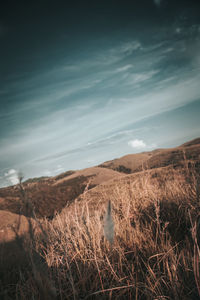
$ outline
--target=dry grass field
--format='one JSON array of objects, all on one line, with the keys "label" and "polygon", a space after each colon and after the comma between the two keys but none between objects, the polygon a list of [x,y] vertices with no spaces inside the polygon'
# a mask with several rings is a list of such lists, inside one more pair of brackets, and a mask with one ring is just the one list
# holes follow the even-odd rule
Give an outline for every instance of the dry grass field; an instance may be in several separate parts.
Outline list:
[{"label": "dry grass field", "polygon": [[[85,176],[73,173],[63,180],[64,175],[59,178],[60,182],[56,184],[56,178],[49,179],[49,194],[56,199],[55,204],[61,197],[63,201],[52,220],[46,213],[41,218],[37,212],[37,199],[31,201],[38,194],[31,194],[29,190],[40,192],[40,186],[34,184],[28,187],[26,183],[22,183],[16,187],[12,188],[12,198],[16,192],[18,198],[19,210],[15,228],[10,225],[9,229],[12,235],[9,240],[4,237],[0,244],[0,299],[144,299],[181,299],[185,300],[200,299],[200,253],[199,249],[200,241],[200,220],[199,216],[200,200],[200,166],[200,144],[192,141],[190,145],[182,146],[172,150],[160,150],[154,155],[162,155],[154,160],[158,165],[142,168],[128,174],[115,171],[115,176],[104,181],[102,171],[99,176],[99,181],[94,179],[90,170]],[[0,190],[1,203],[6,207],[6,198],[11,197],[7,189]],[[75,178],[77,193],[69,189],[69,183],[74,183]],[[65,191],[59,198],[56,194],[57,190],[61,185]],[[73,196],[68,202],[63,195],[67,194],[67,187]],[[0,230],[5,231],[6,220]],[[153,159],[154,154],[151,154],[149,159]],[[45,202],[52,198],[45,197]],[[10,223],[11,212],[8,217]],[[179,149],[183,155],[179,155]],[[26,226],[22,229],[25,221]]]}]

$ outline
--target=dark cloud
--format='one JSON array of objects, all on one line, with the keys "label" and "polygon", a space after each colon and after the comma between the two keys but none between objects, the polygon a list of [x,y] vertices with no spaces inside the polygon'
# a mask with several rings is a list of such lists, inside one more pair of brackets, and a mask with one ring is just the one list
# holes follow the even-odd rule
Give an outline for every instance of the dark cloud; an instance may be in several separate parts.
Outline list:
[{"label": "dark cloud", "polygon": [[154,0],[155,5],[159,7],[161,4],[163,0]]}]

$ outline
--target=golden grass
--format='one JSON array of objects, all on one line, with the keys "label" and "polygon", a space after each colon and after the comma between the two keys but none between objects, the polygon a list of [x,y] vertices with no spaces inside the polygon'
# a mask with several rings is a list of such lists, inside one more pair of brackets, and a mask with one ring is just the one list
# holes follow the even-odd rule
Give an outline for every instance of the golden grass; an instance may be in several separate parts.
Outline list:
[{"label": "golden grass", "polygon": [[[2,282],[5,296],[5,288],[9,297],[19,299],[178,299],[199,299],[197,284],[199,273],[199,251],[196,235],[192,235],[192,229],[199,212],[199,198],[196,187],[197,174],[186,168],[183,172],[179,170],[167,169],[159,172],[147,171],[140,174],[127,176],[106,185],[101,185],[91,190],[86,191],[79,199],[65,209],[51,221],[42,220],[42,234],[33,238],[31,252],[41,256],[43,263],[35,263],[35,255],[29,255],[31,261],[30,268],[25,267],[21,268],[11,292],[9,292],[9,282]],[[109,199],[112,204],[112,219],[114,223],[115,235],[112,245],[104,238],[104,219]],[[45,265],[45,272],[41,272],[41,264]],[[194,243],[197,250],[194,254]],[[25,251],[30,253],[30,249]]]}]

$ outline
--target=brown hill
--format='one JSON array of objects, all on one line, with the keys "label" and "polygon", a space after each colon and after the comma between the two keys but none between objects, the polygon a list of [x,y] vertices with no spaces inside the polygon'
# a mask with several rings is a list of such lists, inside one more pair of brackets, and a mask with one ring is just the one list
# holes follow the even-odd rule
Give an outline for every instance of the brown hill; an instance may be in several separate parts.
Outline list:
[{"label": "brown hill", "polygon": [[25,191],[25,196],[23,196],[18,185],[0,189],[0,210],[5,210],[17,214],[23,213],[22,214],[29,217],[32,216],[32,210],[34,207],[35,212],[38,217],[47,217],[52,218],[56,212],[60,212],[63,208],[71,203],[82,194],[86,190],[92,189],[100,184],[100,188],[107,183],[111,181],[121,180],[126,177],[127,174],[137,173],[137,174],[149,169],[155,169],[157,174],[159,174],[163,168],[169,167],[175,169],[185,167],[189,168],[194,167],[199,173],[200,167],[200,138],[186,143],[178,147],[170,149],[159,149],[149,152],[145,152],[138,154],[133,154],[127,155],[121,158],[106,162],[97,167],[89,168],[83,170],[66,172],[54,177],[46,178],[38,178],[30,179],[22,184]]},{"label": "brown hill", "polygon": [[53,185],[58,185],[70,180],[74,179],[78,177],[82,177],[82,176],[89,179],[89,188],[93,187],[111,179],[115,179],[113,178],[124,176],[118,172],[111,169],[103,169],[99,167],[91,167],[93,168],[88,168],[81,170],[73,172],[72,173],[62,177],[61,179],[60,176],[60,175],[55,177],[55,181]]},{"label": "brown hill", "polygon": [[[140,172],[137,172],[120,177],[114,179],[100,184],[93,188],[87,191],[84,195],[82,193],[76,200],[85,206],[86,201],[90,208],[90,212],[97,210],[101,208],[104,203],[105,207],[109,199],[115,204],[116,199],[125,199],[122,201],[127,201],[127,198],[139,198],[138,192],[141,194],[141,201],[146,191],[146,186],[150,184],[152,189],[155,182],[162,190],[162,186],[164,186],[167,181],[172,183],[174,181],[175,177],[179,176],[180,185],[182,181],[187,175],[187,170],[180,167],[179,169],[174,170],[173,165],[169,166],[152,169],[144,170]],[[68,207],[63,209],[64,214],[68,209]],[[164,195],[163,190],[161,192],[163,197]],[[173,188],[173,184],[171,184],[171,188]],[[69,207],[73,207],[74,203]],[[136,195],[132,192],[135,191]],[[156,191],[151,191],[154,193]]]},{"label": "brown hill", "polygon": [[112,160],[99,165],[99,167],[108,168],[124,173],[129,174],[137,172],[144,170],[163,167],[167,166],[172,165],[176,168],[184,165],[187,163],[196,165],[198,168],[200,159],[200,138],[193,140],[182,145],[178,147],[167,149],[157,149],[150,152],[145,152],[137,154],[132,154],[124,156],[118,159]]},{"label": "brown hill", "polygon": [[101,183],[114,178],[123,176],[124,175],[112,170],[95,167],[94,168],[90,168],[79,171],[74,171],[66,172],[57,176],[40,180],[28,180],[23,185],[25,192],[25,197],[22,193],[18,185],[0,189],[0,210],[5,210],[17,214],[23,213],[22,214],[29,217],[33,215],[31,210],[34,208],[35,212],[38,217],[43,217],[45,216],[51,218],[64,207],[69,204],[87,189],[92,188]]},{"label": "brown hill", "polygon": [[[199,166],[200,158],[200,144],[191,144],[191,146],[188,145],[170,149],[163,149],[156,152],[147,160],[145,162],[143,167],[146,169],[153,169],[167,166],[171,165],[175,168],[188,165],[186,166],[190,167],[192,165],[198,168],[200,165]],[[138,171],[136,172],[143,170],[142,166],[139,167],[139,168],[134,171]]]},{"label": "brown hill", "polygon": [[[0,228],[0,241],[6,241],[6,242],[14,240],[16,237],[16,233],[19,235],[26,234],[29,230],[29,220],[24,215],[20,216],[17,214],[12,213],[8,211],[2,210],[0,210],[0,221],[1,219]],[[33,221],[32,219],[32,223],[33,225]]]},{"label": "brown hill", "polygon": [[[196,268],[192,271],[198,258],[194,254],[197,249],[192,236],[193,231],[192,225],[199,213],[199,197],[198,180],[200,172],[199,163],[199,144],[192,144],[171,149],[163,149],[139,155],[131,155],[114,161],[115,166],[130,163],[123,168],[130,166],[135,170],[130,174],[123,174],[104,167],[96,167],[78,171],[70,171],[51,178],[29,180],[21,185],[0,189],[0,204],[6,209],[18,210],[27,215],[32,213],[31,209],[34,205],[36,213],[40,216],[52,216],[55,210],[59,211],[64,208],[52,221],[42,220],[35,220],[39,234],[34,235],[27,217],[18,215],[5,210],[0,212],[0,279],[1,283],[0,295],[5,295],[5,299],[26,299],[33,298],[38,299],[77,298],[106,299],[110,297],[114,299],[156,299],[163,295],[171,299],[198,299],[198,293],[195,283]],[[19,238],[14,241],[16,229]],[[143,291],[142,286],[146,286],[145,295]],[[112,202],[108,207],[108,200]],[[25,235],[27,231],[31,234]],[[110,207],[110,217],[108,211]]]},{"label": "brown hill", "polygon": [[200,138],[195,138],[197,139],[194,139],[181,145],[180,147],[186,147],[195,145],[200,144]]},{"label": "brown hill", "polygon": [[128,174],[132,173],[146,162],[153,154],[153,152],[145,152],[143,153],[135,154],[131,154],[124,156],[120,158],[105,162],[102,164],[98,166],[102,168],[107,168],[120,172]]},{"label": "brown hill", "polygon": [[[200,174],[200,144],[195,140],[172,149],[160,149],[150,152],[129,155],[103,164],[101,166],[77,171],[69,171],[50,178],[38,178],[30,179],[21,185],[0,189],[0,279],[2,288],[0,294],[7,296],[4,292],[9,292],[9,299],[30,299],[33,294],[35,299],[57,299],[44,291],[59,281],[59,296],[64,299],[74,295],[74,298],[88,298],[88,290],[92,297],[99,292],[118,292],[117,298],[122,299],[132,298],[149,299],[158,298],[164,294],[170,299],[175,299],[179,294],[182,300],[187,293],[188,299],[197,299],[198,297],[192,270],[194,264],[193,253],[193,243],[191,235],[191,225],[199,211],[199,192],[197,188],[198,179]],[[114,222],[114,243],[111,248],[103,236],[103,220],[109,199],[112,204],[112,215]],[[33,206],[38,217],[53,217],[56,211],[61,212],[50,223],[45,219],[32,221],[36,225],[45,225],[37,227],[39,234],[29,241],[28,236],[33,237],[29,223],[31,219],[24,216],[31,216],[33,212]],[[136,292],[130,286],[142,287],[147,287],[148,293],[144,298],[143,289],[138,288]],[[181,283],[178,293],[176,283],[177,277]],[[19,235],[19,239],[14,240],[16,236],[15,231]],[[96,299],[102,299],[102,294]],[[116,299],[115,294],[110,297]],[[102,281],[104,286],[101,291]],[[65,275],[70,272],[70,276]]]}]

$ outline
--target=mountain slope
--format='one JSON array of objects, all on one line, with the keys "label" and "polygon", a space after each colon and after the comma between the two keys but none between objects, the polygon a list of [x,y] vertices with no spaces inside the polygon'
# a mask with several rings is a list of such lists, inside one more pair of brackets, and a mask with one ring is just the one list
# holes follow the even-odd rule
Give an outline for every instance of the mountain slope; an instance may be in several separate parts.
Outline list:
[{"label": "mountain slope", "polygon": [[99,165],[99,167],[104,168],[108,168],[120,172],[128,174],[132,173],[138,168],[144,164],[153,154],[152,152],[146,152],[142,153],[136,154],[131,154],[124,156],[120,158],[105,162],[103,164]]},{"label": "mountain slope", "polygon": [[25,190],[25,198],[24,200],[18,185],[0,189],[0,210],[5,210],[17,214],[21,213],[26,216],[30,217],[31,213],[25,207],[24,203],[28,201],[34,209],[37,216],[53,218],[54,214],[61,211],[66,206],[70,204],[87,190],[93,190],[98,185],[100,190],[101,188],[111,182],[118,182],[129,179],[127,174],[143,175],[144,171],[154,169],[155,176],[159,176],[164,168],[177,169],[193,168],[200,174],[200,138],[199,138],[172,149],[158,149],[153,151],[127,155],[118,159],[106,162],[96,167],[86,169],[77,171],[68,171],[57,176],[48,178],[38,178],[30,179],[22,184]]},{"label": "mountain slope", "polygon": [[196,164],[198,165],[200,158],[200,138],[193,140],[182,145],[174,148],[166,149],[157,149],[150,152],[145,152],[137,154],[132,154],[124,156],[120,158],[109,161],[99,165],[100,167],[113,169],[123,173],[129,174],[142,171],[143,170],[163,167],[173,165],[175,168],[183,166],[186,162]]},{"label": "mountain slope", "polygon": [[18,186],[18,185],[0,189],[0,210],[6,210],[16,214],[22,213],[24,215],[29,217],[32,213],[30,212],[24,207],[23,202],[30,202],[32,207],[34,207],[36,215],[41,218],[45,216],[51,218],[64,207],[68,205],[84,192],[85,188],[89,189],[99,184],[114,178],[124,176],[120,173],[112,170],[95,167],[94,168],[90,168],[79,171],[72,171],[61,174],[57,176],[40,180],[28,180],[23,185],[25,192],[25,200]]}]

